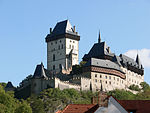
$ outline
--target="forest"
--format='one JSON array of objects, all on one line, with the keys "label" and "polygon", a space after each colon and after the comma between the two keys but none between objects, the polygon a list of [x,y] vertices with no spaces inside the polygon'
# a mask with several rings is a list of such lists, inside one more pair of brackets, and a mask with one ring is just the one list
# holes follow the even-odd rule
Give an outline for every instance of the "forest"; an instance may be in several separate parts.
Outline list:
[{"label": "forest", "polygon": [[[58,110],[59,109],[63,109],[66,105],[71,104],[91,104],[91,100],[93,96],[97,96],[98,94],[98,92],[92,93],[94,92],[88,91],[78,91],[74,89],[68,89],[60,90],[56,88],[50,88],[43,91],[38,95],[32,95],[28,98],[26,100],[22,99],[17,99],[14,97],[14,93],[13,91],[9,91],[5,92],[4,88],[6,85],[6,83],[0,83],[0,113],[52,113]],[[131,85],[129,88],[130,90],[137,91],[136,95],[129,91],[121,90],[117,89],[106,93],[109,95],[107,96],[111,95],[115,97],[116,99],[121,100],[150,100],[150,85],[145,82],[143,82],[142,81],[140,89],[139,87],[135,85]]]}]

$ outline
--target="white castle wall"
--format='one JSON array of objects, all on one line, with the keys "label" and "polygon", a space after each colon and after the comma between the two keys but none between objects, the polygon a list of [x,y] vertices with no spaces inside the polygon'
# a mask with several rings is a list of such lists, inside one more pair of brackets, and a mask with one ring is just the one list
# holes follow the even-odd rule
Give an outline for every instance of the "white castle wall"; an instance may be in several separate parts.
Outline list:
[{"label": "white castle wall", "polygon": [[140,88],[140,83],[143,82],[144,82],[144,75],[141,75],[134,72],[126,69],[126,68],[121,67],[122,71],[125,73],[126,77],[126,87],[128,87],[133,84],[138,85]]},{"label": "white castle wall", "polygon": [[80,85],[75,85],[68,82],[62,81],[58,78],[55,78],[55,88],[59,88],[61,90],[71,88],[73,88],[79,91],[80,91],[81,87]]},{"label": "white castle wall", "polygon": [[81,89],[82,91],[86,90],[90,90],[90,86],[91,80],[90,78],[81,77]]},{"label": "white castle wall", "polygon": [[101,84],[102,86],[102,87],[104,91],[108,91],[116,89],[125,89],[125,84],[126,84],[124,79],[121,78],[117,76],[108,74],[100,73],[96,72],[92,72],[90,73],[91,75],[91,81],[92,87],[92,91],[95,91],[93,92],[100,90],[101,88]]}]

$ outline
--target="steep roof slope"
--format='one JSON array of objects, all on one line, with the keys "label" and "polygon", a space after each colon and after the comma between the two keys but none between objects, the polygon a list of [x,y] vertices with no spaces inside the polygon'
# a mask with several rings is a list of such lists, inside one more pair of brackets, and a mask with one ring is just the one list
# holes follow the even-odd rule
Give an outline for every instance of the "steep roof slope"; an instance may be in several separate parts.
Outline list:
[{"label": "steep roof slope", "polygon": [[99,106],[94,104],[70,104],[61,112],[64,113],[93,113],[97,110]]}]

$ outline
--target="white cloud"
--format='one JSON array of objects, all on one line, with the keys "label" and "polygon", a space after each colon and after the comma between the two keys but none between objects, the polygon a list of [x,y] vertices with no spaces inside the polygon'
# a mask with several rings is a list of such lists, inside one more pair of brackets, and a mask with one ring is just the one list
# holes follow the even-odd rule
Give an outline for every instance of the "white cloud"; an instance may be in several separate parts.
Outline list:
[{"label": "white cloud", "polygon": [[137,52],[139,56],[142,64],[145,66],[143,67],[150,68],[150,49],[142,49],[140,50],[130,50],[125,53],[124,54],[134,59],[136,59],[137,54]]}]

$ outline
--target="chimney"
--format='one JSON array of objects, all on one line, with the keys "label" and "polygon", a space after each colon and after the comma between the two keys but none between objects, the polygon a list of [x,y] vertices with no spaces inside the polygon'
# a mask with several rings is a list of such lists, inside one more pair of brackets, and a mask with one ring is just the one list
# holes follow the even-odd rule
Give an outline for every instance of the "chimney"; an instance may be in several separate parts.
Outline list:
[{"label": "chimney", "polygon": [[50,28],[50,35],[52,32],[52,28]]},{"label": "chimney", "polygon": [[73,26],[73,31],[75,34],[75,26]]}]

